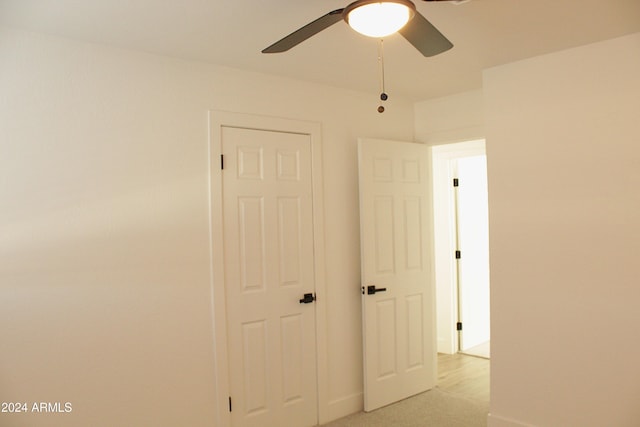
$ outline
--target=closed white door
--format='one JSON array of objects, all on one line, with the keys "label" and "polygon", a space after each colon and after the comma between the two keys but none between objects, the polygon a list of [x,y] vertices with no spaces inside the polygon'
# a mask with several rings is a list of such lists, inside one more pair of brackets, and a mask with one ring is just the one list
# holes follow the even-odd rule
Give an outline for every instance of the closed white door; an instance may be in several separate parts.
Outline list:
[{"label": "closed white door", "polygon": [[435,297],[432,275],[431,233],[430,160],[428,147],[420,144],[374,140],[359,140],[359,161],[362,292],[364,355],[365,411],[369,411],[433,388],[436,381]]},{"label": "closed white door", "polygon": [[310,135],[229,127],[222,128],[224,245],[225,278],[231,419],[233,426],[277,427],[303,427],[317,424],[317,391],[314,286],[312,195]]}]

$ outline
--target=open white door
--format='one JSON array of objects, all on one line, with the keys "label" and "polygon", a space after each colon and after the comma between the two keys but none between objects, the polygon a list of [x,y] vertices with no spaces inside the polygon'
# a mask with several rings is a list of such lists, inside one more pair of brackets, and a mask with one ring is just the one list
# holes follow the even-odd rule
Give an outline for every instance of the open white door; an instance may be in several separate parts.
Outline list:
[{"label": "open white door", "polygon": [[[457,191],[457,217],[458,249],[462,255],[458,258],[459,313],[459,321],[461,325],[459,350],[465,352],[481,344],[486,344],[490,341],[490,306],[489,261],[488,204],[488,192],[486,166],[486,155],[459,158],[456,165],[458,182]],[[470,353],[488,357],[488,353],[478,353],[474,350]]]},{"label": "open white door", "polygon": [[430,161],[429,147],[421,144],[378,140],[360,139],[359,144],[359,161],[363,330],[364,348],[364,403],[367,412],[432,388],[436,381],[435,297],[432,275],[432,239],[431,232]]}]

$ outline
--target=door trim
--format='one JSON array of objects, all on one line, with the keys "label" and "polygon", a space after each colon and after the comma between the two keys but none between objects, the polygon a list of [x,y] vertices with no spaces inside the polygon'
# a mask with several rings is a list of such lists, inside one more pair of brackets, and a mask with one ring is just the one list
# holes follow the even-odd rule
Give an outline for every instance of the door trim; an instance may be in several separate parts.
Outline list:
[{"label": "door trim", "polygon": [[227,370],[228,364],[226,312],[226,298],[224,286],[223,231],[222,176],[220,162],[223,127],[232,127],[303,134],[309,136],[311,141],[313,223],[314,273],[316,296],[316,350],[318,401],[318,422],[322,424],[328,421],[328,386],[327,329],[325,266],[324,218],[321,131],[320,123],[241,113],[211,110],[208,114],[209,128],[208,143],[209,165],[209,221],[210,281],[213,330],[215,425],[222,427],[229,427],[231,423],[228,400],[230,387]]}]

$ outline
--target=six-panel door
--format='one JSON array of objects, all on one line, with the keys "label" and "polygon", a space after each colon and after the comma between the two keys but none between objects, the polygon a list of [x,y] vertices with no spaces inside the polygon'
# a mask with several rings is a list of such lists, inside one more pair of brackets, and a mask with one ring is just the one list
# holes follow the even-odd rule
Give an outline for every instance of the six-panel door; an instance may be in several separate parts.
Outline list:
[{"label": "six-panel door", "polygon": [[[375,140],[359,140],[359,164],[360,196],[362,296],[364,351],[365,410],[369,411],[434,387],[436,378],[435,314],[434,290],[431,266],[431,211],[429,155],[429,147],[420,144]],[[379,290],[374,293],[369,292],[370,285]]]},{"label": "six-panel door", "polygon": [[311,426],[317,424],[317,398],[315,330],[315,306],[313,302],[304,303],[304,294],[315,292],[314,275],[312,195],[310,135],[229,127],[222,127],[222,151],[224,156],[223,191],[225,282],[229,363],[229,378],[232,406],[232,426],[289,426],[294,427]]}]

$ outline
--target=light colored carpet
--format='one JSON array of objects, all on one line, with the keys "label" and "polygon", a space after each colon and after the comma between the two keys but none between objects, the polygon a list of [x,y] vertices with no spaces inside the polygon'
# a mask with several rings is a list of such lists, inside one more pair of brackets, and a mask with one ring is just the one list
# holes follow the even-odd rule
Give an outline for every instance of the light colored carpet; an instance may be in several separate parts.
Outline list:
[{"label": "light colored carpet", "polygon": [[436,387],[436,388],[388,406],[368,413],[360,412],[324,425],[322,427],[487,427],[488,402],[473,400],[457,394],[444,391]]}]

